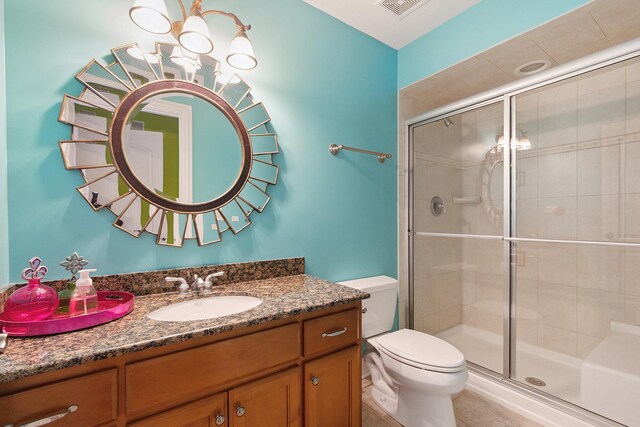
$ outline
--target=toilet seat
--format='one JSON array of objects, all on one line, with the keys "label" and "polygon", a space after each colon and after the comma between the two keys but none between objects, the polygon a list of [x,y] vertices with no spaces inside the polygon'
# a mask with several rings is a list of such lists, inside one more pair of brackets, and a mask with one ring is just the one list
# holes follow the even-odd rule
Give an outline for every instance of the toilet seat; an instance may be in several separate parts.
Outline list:
[{"label": "toilet seat", "polygon": [[466,369],[466,363],[462,353],[452,345],[436,337],[418,331],[403,329],[375,338],[373,344],[386,355],[400,362],[420,369],[445,373],[459,372]]}]

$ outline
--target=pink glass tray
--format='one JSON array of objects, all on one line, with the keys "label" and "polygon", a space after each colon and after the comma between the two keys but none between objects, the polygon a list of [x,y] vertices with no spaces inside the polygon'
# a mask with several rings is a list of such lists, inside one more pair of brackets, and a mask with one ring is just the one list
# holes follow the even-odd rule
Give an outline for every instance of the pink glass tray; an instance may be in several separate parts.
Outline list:
[{"label": "pink glass tray", "polygon": [[110,322],[126,315],[132,311],[134,307],[134,295],[128,292],[108,291],[98,291],[98,311],[86,315],[71,317],[65,314],[56,314],[47,320],[27,322],[3,320],[3,313],[0,313],[0,331],[6,333],[11,336],[21,336],[25,337],[58,334],[87,328]]}]

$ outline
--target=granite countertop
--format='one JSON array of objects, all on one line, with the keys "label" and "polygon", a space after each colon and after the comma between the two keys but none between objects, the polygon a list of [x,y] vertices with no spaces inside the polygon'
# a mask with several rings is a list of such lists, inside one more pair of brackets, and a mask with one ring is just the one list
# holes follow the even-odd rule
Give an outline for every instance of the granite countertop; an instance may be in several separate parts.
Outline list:
[{"label": "granite countertop", "polygon": [[[134,312],[110,323],[79,331],[53,336],[25,338],[9,337],[8,346],[4,354],[0,354],[0,383],[128,353],[179,342],[319,310],[368,298],[369,294],[307,275],[293,275],[217,286],[211,291],[198,296],[191,295],[181,296],[176,292],[136,297]],[[146,315],[155,309],[177,302],[217,295],[247,295],[262,298],[264,302],[257,307],[241,313],[213,319],[184,322],[167,322],[148,319]]]}]

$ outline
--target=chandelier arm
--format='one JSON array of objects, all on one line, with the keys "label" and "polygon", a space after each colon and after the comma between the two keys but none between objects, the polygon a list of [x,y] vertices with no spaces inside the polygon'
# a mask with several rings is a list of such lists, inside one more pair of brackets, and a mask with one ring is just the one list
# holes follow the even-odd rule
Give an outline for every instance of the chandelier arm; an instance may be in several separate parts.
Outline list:
[{"label": "chandelier arm", "polygon": [[205,16],[210,14],[214,15],[220,15],[225,16],[233,20],[234,20],[237,29],[243,31],[247,31],[251,29],[251,25],[245,25],[235,14],[218,10],[208,10],[206,11],[200,12],[200,16],[204,17]]},{"label": "chandelier arm", "polygon": [[182,15],[182,20],[185,21],[187,17],[186,10],[184,5],[183,0],[178,0],[181,9]]}]

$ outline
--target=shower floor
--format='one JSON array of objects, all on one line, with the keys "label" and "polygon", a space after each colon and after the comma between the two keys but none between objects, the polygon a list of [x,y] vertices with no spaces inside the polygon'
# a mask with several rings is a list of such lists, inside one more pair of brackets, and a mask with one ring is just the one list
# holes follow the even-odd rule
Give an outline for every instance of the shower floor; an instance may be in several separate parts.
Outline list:
[{"label": "shower floor", "polygon": [[[515,371],[517,380],[552,395],[580,406],[580,372],[581,360],[570,356],[552,351],[527,343],[516,342]],[[502,336],[473,327],[465,325],[458,325],[435,335],[460,349],[467,361],[499,373],[503,371],[503,343]],[[546,386],[535,386],[525,381],[527,377],[539,379],[545,382]]]}]

